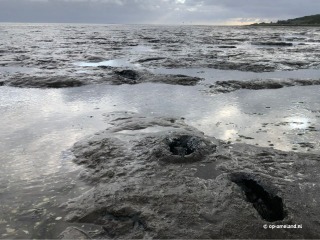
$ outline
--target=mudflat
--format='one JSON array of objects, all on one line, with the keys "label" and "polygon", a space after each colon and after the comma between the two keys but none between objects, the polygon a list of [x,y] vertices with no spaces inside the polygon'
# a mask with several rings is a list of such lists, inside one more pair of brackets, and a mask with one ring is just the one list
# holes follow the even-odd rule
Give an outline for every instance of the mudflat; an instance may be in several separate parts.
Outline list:
[{"label": "mudflat", "polygon": [[318,224],[320,108],[319,60],[320,30],[315,27],[228,27],[194,26],[27,24],[0,24],[0,151],[0,187],[1,201],[0,234],[1,238],[178,238],[319,238]]}]

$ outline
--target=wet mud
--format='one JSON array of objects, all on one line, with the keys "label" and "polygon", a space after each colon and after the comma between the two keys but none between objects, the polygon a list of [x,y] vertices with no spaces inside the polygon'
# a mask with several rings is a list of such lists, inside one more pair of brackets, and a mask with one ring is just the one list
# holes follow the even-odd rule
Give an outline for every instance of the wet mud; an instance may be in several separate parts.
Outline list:
[{"label": "wet mud", "polygon": [[254,79],[256,80],[240,81],[235,80],[223,81],[218,81],[211,85],[209,85],[209,90],[207,90],[207,92],[212,93],[227,93],[243,89],[251,90],[274,89],[279,89],[285,87],[303,86],[320,85],[320,79],[315,80],[309,79],[304,80],[302,79]]},{"label": "wet mud", "polygon": [[[26,68],[35,69],[31,74],[24,71],[17,75],[13,72],[0,75],[0,85],[24,87],[55,88],[70,87],[107,82],[107,83],[122,84],[121,80],[117,79],[117,71],[157,68],[212,68],[226,70],[236,70],[252,72],[264,72],[313,68],[319,68],[319,53],[320,35],[316,28],[301,27],[289,28],[218,27],[202,26],[129,26],[124,26],[120,28],[113,26],[97,26],[53,25],[1,25],[2,37],[0,44],[0,67],[5,68]],[[163,82],[171,84],[183,84],[181,79],[177,80],[170,80],[163,76],[145,76],[140,82]],[[97,67],[92,67],[96,64],[102,68],[109,68],[98,63],[114,61],[118,59],[124,59],[127,63],[123,65],[111,65],[111,67],[122,68],[112,70],[107,74]],[[82,66],[76,65],[80,62],[88,64]]]},{"label": "wet mud", "polygon": [[[108,116],[112,125],[111,127],[90,137],[86,138],[75,144],[72,150],[75,156],[74,162],[86,167],[80,177],[94,186],[91,190],[63,205],[69,213],[66,218],[69,222],[98,225],[101,230],[97,237],[118,239],[147,238],[163,239],[168,238],[260,238],[317,238],[319,234],[318,227],[319,206],[316,200],[319,196],[318,177],[320,155],[286,152],[244,144],[230,144],[205,135],[194,128],[189,126],[181,119],[142,116],[132,113],[118,113]],[[265,230],[262,225],[271,223],[292,225],[303,224],[303,229],[283,229]]]},{"label": "wet mud", "polygon": [[143,71],[128,69],[115,69],[108,67],[98,66],[95,72],[96,75],[90,74],[82,74],[77,76],[71,77],[64,75],[56,75],[53,73],[15,74],[4,77],[0,84],[0,86],[8,86],[26,88],[59,88],[78,87],[93,84],[106,84],[117,85],[128,84],[151,83],[161,83],[175,85],[193,86],[202,80],[201,78],[178,74],[175,75],[171,74],[153,74],[145,70]]},{"label": "wet mud", "polygon": [[[316,239],[320,237],[319,224],[319,133],[318,84],[320,30],[307,27],[273,28],[190,26],[110,26],[35,24],[0,24],[0,69],[1,127],[3,155],[0,159],[3,165],[0,188],[3,199],[0,223],[2,227],[1,237],[84,239],[96,238],[115,239],[148,238],[152,239],[177,238],[257,238]],[[64,162],[58,156],[62,149],[68,148],[76,141],[72,149],[74,165],[69,158],[68,163],[83,169],[77,178],[67,170],[56,177],[41,174],[52,168],[55,172]],[[303,224],[303,229],[263,229],[264,224]],[[90,134],[100,129],[106,129],[78,141],[87,130]],[[77,183],[86,183],[85,187],[77,187]]]}]

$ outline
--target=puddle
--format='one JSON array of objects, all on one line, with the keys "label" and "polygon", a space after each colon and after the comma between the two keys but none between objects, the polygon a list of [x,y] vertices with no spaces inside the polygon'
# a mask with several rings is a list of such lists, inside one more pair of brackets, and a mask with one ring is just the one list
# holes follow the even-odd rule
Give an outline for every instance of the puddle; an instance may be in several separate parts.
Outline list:
[{"label": "puddle", "polygon": [[143,129],[135,130],[123,130],[116,133],[122,134],[133,135],[147,133],[145,134],[152,133],[157,133],[159,132],[171,130],[172,131],[176,129],[171,127],[166,127],[157,126],[153,127],[148,127]]},{"label": "puddle", "polygon": [[78,62],[74,63],[74,65],[82,67],[97,67],[101,66],[116,67],[121,67],[136,68],[140,68],[141,66],[141,65],[136,63],[134,64],[129,62],[128,60],[124,59],[113,59],[115,60],[110,60],[99,62]]},{"label": "puddle", "polygon": [[150,46],[143,45],[139,45],[134,47],[133,47],[129,50],[134,53],[136,52],[138,53],[145,52],[153,52],[157,51]]},{"label": "puddle", "polygon": [[25,67],[15,66],[4,66],[6,67],[0,66],[0,73],[8,74],[17,73],[28,73],[36,71],[38,69]]},{"label": "puddle", "polygon": [[311,124],[310,119],[303,117],[296,116],[294,117],[289,117],[286,121],[291,129],[307,129]]},{"label": "puddle", "polygon": [[204,83],[212,83],[216,81],[235,80],[240,80],[263,79],[277,78],[282,79],[288,79],[292,78],[297,79],[319,79],[320,73],[320,69],[304,69],[291,71],[287,71],[265,72],[261,73],[249,72],[233,70],[224,70],[204,68],[181,68],[175,69],[157,68],[150,71],[156,74],[182,74],[195,77],[199,77],[205,79]]},{"label": "puddle", "polygon": [[[5,87],[0,88],[0,132],[1,136],[0,143],[1,154],[0,159],[0,190],[1,198],[0,221],[0,238],[56,238],[58,233],[62,231],[67,226],[72,224],[62,221],[65,214],[59,207],[60,204],[88,189],[88,186],[77,180],[81,168],[72,163],[71,153],[66,150],[82,137],[95,132],[99,126],[106,126],[96,118],[91,119],[86,115],[81,115],[81,107],[76,104],[64,104],[59,91],[41,91],[33,89],[28,90]],[[62,219],[56,222],[55,218]],[[94,109],[90,115],[94,115]]]}]

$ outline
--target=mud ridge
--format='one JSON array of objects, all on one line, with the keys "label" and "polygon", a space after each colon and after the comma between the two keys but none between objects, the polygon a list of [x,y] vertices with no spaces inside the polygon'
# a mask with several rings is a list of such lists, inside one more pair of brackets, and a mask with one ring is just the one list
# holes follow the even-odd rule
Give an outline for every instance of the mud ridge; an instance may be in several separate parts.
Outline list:
[{"label": "mud ridge", "polygon": [[206,90],[207,92],[212,93],[227,93],[243,89],[252,90],[275,89],[279,89],[285,87],[303,86],[320,85],[320,79],[312,80],[314,79],[304,79],[306,80],[298,79],[254,79],[256,80],[242,81],[233,80],[227,81],[218,81],[216,82],[212,85],[210,85],[208,90]]},{"label": "mud ridge", "polygon": [[4,76],[2,81],[0,82],[0,86],[9,86],[25,88],[57,88],[78,87],[93,84],[108,84],[115,85],[149,83],[159,83],[176,85],[193,86],[202,80],[201,78],[183,75],[165,74],[153,74],[145,70],[139,70],[105,67],[98,66],[93,71],[97,74],[93,76],[89,73],[77,74],[67,73],[64,75],[57,75],[51,72],[37,72],[33,74],[24,74],[20,73],[7,76]]}]

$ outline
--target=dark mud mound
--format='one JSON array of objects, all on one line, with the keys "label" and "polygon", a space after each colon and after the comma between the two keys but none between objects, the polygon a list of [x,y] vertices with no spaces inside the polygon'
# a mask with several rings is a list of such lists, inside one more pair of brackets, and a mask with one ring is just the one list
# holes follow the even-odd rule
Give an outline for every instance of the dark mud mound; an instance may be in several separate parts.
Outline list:
[{"label": "dark mud mound", "polygon": [[89,72],[79,74],[73,73],[66,73],[66,75],[57,75],[51,72],[39,72],[32,74],[13,74],[8,76],[4,76],[2,81],[0,82],[0,86],[6,85],[7,86],[30,88],[59,88],[76,87],[93,84],[108,84],[115,85],[149,83],[159,83],[175,85],[193,86],[202,80],[201,78],[183,75],[158,74],[154,74],[145,70],[124,69],[118,68],[113,68],[106,66],[99,66],[92,69],[95,75]]},{"label": "dark mud mound", "polygon": [[124,78],[132,80],[138,80],[140,78],[140,74],[136,71],[132,70],[118,70],[120,71],[115,71],[115,74]]},{"label": "dark mud mound", "polygon": [[213,93],[227,93],[243,89],[253,90],[272,89],[277,89],[285,87],[301,86],[320,85],[320,79],[315,80],[309,79],[304,80],[296,79],[262,79],[264,80],[254,79],[256,80],[244,81],[231,80],[229,81],[219,81],[215,82],[215,84],[209,86],[209,88],[208,92]]},{"label": "dark mud mound", "polygon": [[285,216],[284,208],[282,199],[280,197],[272,195],[268,192],[260,185],[256,181],[249,179],[241,178],[243,179],[238,179],[233,181],[240,187],[245,194],[247,201],[253,204],[253,206],[264,220],[271,222],[277,221],[284,220]]},{"label": "dark mud mound", "polygon": [[161,57],[150,57],[152,58],[147,58],[141,59],[136,62],[140,63],[144,63],[149,62],[163,60],[167,58]]},{"label": "dark mud mound", "polygon": [[25,75],[19,74],[11,77],[4,81],[3,84],[4,85],[16,87],[33,88],[60,88],[77,87],[85,85],[85,82],[77,79],[75,78],[63,76],[39,76]]},{"label": "dark mud mound", "polygon": [[[146,159],[150,162],[158,162],[175,163],[194,162],[204,160],[211,154],[215,153],[216,147],[214,141],[208,139],[200,132],[192,128],[188,128],[181,120],[170,118],[147,118],[129,114],[115,119],[112,123],[116,125],[109,130],[100,133],[87,140],[78,142],[74,147],[73,150],[76,157],[75,161],[79,164],[83,164],[90,168],[94,168],[101,167],[101,165],[108,164],[116,159],[126,159],[126,162],[135,157],[133,153],[128,152],[125,146],[131,146],[140,157],[140,159]],[[98,177],[102,174],[109,176],[109,172],[101,169]],[[95,173],[91,176],[96,180]],[[124,142],[129,140],[129,144]]]},{"label": "dark mud mound", "polygon": [[160,82],[170,84],[188,86],[194,86],[202,80],[201,78],[178,74],[179,75],[161,75],[155,76],[153,81],[156,82]]},{"label": "dark mud mound", "polygon": [[[90,234],[92,238],[103,238],[128,239],[137,238],[164,239],[199,238],[203,239],[216,238],[253,238],[257,239],[284,238],[318,238],[320,231],[318,227],[320,211],[319,203],[313,200],[320,198],[319,177],[320,159],[318,155],[285,152],[243,144],[229,144],[204,135],[196,129],[187,125],[180,119],[164,117],[148,117],[135,114],[118,112],[105,116],[111,127],[75,144],[72,150],[75,156],[74,161],[84,167],[81,177],[94,186],[91,190],[65,204],[68,213],[67,220],[77,224],[95,226],[101,229],[98,235]],[[263,225],[270,222],[283,225],[303,224],[303,229],[264,229]]]},{"label": "dark mud mound", "polygon": [[293,43],[283,42],[252,42],[252,45],[268,46],[273,46],[284,47],[288,47],[293,46]]},{"label": "dark mud mound", "polygon": [[127,84],[151,83],[161,83],[175,85],[190,86],[194,86],[198,84],[202,79],[201,78],[184,75],[179,74],[175,75],[171,74],[153,74],[149,72],[145,71],[129,70],[123,70],[119,71],[115,71],[115,77],[111,79],[111,83],[116,85]]},{"label": "dark mud mound", "polygon": [[227,49],[231,49],[238,48],[236,46],[232,46],[231,44],[231,46],[223,45],[222,46],[218,46],[218,48]]},{"label": "dark mud mound", "polygon": [[156,83],[161,83],[174,85],[193,86],[195,85],[202,80],[201,78],[184,75],[176,74],[178,75],[166,74],[153,74],[145,70],[143,71],[134,70],[130,69],[126,69],[122,70],[118,70],[114,72],[114,77],[111,79],[111,83],[114,84],[118,85],[125,84],[130,84],[149,83],[147,82]]},{"label": "dark mud mound", "polygon": [[256,62],[247,62],[240,59],[236,62],[224,61],[218,60],[214,63],[211,63],[206,66],[206,67],[219,69],[224,70],[236,70],[250,72],[271,72],[276,70],[276,67],[269,64],[262,63]]}]

